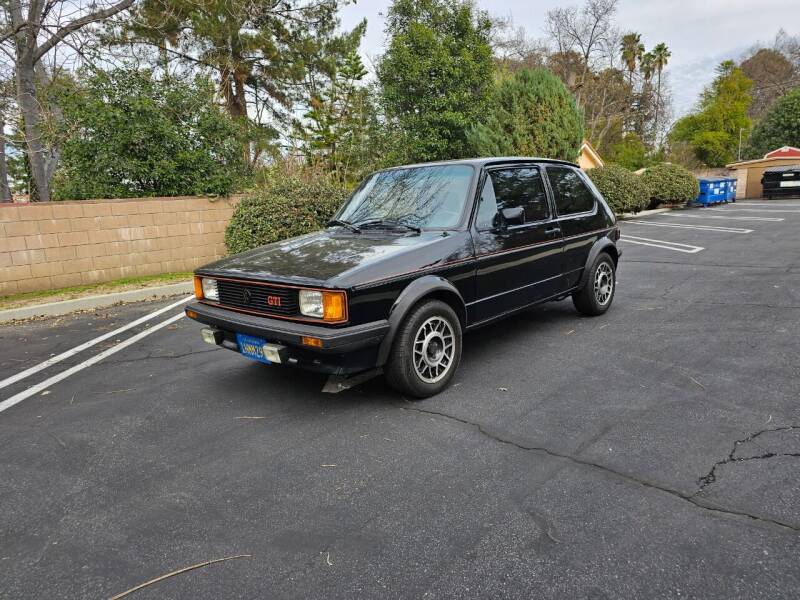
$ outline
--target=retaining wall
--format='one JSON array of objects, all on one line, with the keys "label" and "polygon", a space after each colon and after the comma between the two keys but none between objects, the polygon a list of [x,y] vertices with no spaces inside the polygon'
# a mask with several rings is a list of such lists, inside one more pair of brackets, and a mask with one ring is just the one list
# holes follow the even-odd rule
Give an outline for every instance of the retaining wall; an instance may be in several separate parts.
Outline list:
[{"label": "retaining wall", "polygon": [[128,277],[187,271],[225,255],[224,232],[238,198],[216,199],[193,197],[177,197],[0,205],[0,295],[59,288],[108,281]]}]

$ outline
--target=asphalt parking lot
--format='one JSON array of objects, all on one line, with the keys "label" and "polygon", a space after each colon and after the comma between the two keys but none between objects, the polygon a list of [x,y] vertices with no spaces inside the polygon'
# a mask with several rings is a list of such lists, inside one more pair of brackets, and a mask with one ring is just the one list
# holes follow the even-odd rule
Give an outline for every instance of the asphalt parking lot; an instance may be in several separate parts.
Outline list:
[{"label": "asphalt parking lot", "polygon": [[[601,318],[580,318],[569,301],[548,304],[467,336],[456,383],[440,396],[413,404],[396,395],[379,378],[335,395],[321,393],[325,377],[256,363],[201,342],[198,325],[181,317],[177,306],[0,389],[0,598],[107,598],[175,570],[218,558],[239,557],[169,577],[130,594],[136,598],[797,598],[800,578],[800,201],[752,202],[648,216],[624,223],[619,285],[613,308]],[[0,328],[0,379],[6,380],[51,358],[181,300],[170,300]],[[94,365],[84,362],[107,351]]]}]

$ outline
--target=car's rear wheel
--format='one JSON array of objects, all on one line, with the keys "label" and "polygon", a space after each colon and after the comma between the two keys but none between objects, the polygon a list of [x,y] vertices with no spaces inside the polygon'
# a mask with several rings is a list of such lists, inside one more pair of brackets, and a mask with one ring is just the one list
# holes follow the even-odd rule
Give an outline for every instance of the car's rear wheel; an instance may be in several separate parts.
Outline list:
[{"label": "car's rear wheel", "polygon": [[581,313],[590,316],[600,315],[607,311],[613,300],[616,287],[616,277],[614,261],[608,253],[601,252],[597,257],[590,268],[586,282],[582,288],[572,295],[575,308]]},{"label": "car's rear wheel", "polygon": [[459,320],[453,309],[447,304],[438,300],[429,300],[421,303],[414,307],[396,333],[391,354],[385,370],[386,378],[390,385],[403,394],[416,398],[425,398],[437,394],[449,384],[460,362],[462,346],[462,332]]}]

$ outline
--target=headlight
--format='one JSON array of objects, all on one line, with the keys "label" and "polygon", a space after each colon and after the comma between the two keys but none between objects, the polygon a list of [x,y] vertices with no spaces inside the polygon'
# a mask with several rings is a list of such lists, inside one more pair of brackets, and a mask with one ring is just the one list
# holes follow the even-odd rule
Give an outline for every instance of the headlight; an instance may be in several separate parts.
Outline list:
[{"label": "headlight", "polygon": [[344,292],[319,291],[315,290],[301,290],[299,293],[299,302],[301,315],[322,319],[326,321],[342,321],[346,319],[346,298]]},{"label": "headlight", "polygon": [[323,297],[322,291],[300,290],[299,297],[300,311],[302,315],[318,318],[323,318],[324,314]]},{"label": "headlight", "polygon": [[218,290],[217,281],[213,279],[206,278],[202,278],[202,286],[203,298],[214,301],[219,301],[219,294]]}]

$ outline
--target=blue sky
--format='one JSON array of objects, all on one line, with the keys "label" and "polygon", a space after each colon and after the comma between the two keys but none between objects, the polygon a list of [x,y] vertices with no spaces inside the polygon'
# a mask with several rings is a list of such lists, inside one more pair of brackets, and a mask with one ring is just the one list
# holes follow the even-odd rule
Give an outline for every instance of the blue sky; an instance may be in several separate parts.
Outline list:
[{"label": "blue sky", "polygon": [[[737,60],[753,45],[759,42],[770,43],[781,26],[791,34],[800,33],[800,0],[620,0],[617,22],[620,29],[640,32],[648,49],[663,40],[672,50],[672,58],[667,70],[672,88],[675,117],[691,109],[703,87],[713,78],[715,65],[728,57]],[[543,25],[546,12],[553,7],[575,5],[581,2],[546,0],[477,0],[478,5],[496,15],[511,16],[515,25],[524,27],[531,38],[544,37]],[[364,18],[368,18],[368,29],[362,52],[369,62],[381,54],[384,42],[384,24],[381,14],[388,6],[391,0],[358,0],[357,4],[347,6],[342,11],[342,25],[348,29]]]}]

